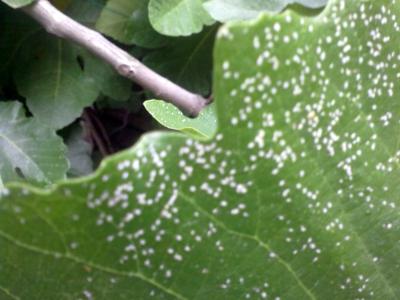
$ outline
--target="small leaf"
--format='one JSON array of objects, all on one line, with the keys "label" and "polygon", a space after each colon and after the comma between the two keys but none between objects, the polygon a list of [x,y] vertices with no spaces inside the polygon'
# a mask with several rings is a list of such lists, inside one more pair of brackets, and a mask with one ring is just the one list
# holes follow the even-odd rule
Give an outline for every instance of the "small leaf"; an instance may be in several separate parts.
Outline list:
[{"label": "small leaf", "polygon": [[187,36],[194,33],[198,33],[202,30],[204,25],[210,25],[214,23],[214,21],[203,7],[204,0],[150,0],[149,7],[149,14],[150,22],[157,31],[163,34],[171,36]]},{"label": "small leaf", "polygon": [[17,102],[0,102],[0,177],[3,182],[19,181],[24,178],[31,181],[35,181],[44,184],[48,184],[64,178],[68,168],[68,164],[65,158],[65,148],[60,137],[52,130],[43,125],[34,118],[27,118],[21,104]]},{"label": "small leaf", "polygon": [[203,140],[212,138],[216,131],[217,127],[215,108],[213,104],[204,109],[197,118],[189,118],[183,115],[182,112],[173,105],[160,100],[150,100],[143,102],[146,109],[159,123],[168,128],[186,133],[190,136]]},{"label": "small leaf", "polygon": [[0,0],[3,2],[13,8],[19,8],[30,4],[34,2],[36,0]]},{"label": "small leaf", "polygon": [[233,20],[243,20],[256,18],[261,12],[278,12],[283,10],[288,4],[298,3],[310,8],[318,8],[324,6],[328,0],[255,0],[251,1],[245,0],[210,0],[205,3],[204,7],[213,18],[221,22],[225,22]]}]

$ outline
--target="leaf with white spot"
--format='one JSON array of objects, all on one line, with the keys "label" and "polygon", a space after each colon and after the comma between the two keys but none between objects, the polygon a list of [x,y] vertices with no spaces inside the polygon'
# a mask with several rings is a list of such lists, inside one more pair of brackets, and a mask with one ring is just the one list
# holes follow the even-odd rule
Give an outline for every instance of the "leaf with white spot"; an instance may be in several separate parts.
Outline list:
[{"label": "leaf with white spot", "polygon": [[215,51],[214,95],[217,108],[219,131],[212,140],[205,142],[195,141],[175,133],[154,133],[146,136],[132,149],[108,159],[97,173],[89,178],[63,183],[50,192],[12,185],[0,199],[0,293],[4,298],[37,299],[57,299],[65,295],[75,299],[400,299],[399,254],[400,247],[399,198],[399,150],[400,114],[398,69],[400,52],[398,44],[400,9],[396,2],[389,0],[331,1],[322,16],[305,18],[288,11],[281,15],[265,16],[257,21],[224,26],[219,33]]}]

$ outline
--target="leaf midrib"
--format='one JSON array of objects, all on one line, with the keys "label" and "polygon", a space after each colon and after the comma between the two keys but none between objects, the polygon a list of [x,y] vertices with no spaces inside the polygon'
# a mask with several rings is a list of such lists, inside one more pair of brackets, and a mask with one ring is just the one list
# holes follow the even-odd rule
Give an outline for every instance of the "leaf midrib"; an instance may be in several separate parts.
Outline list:
[{"label": "leaf midrib", "polygon": [[4,293],[7,296],[14,300],[20,300],[20,298],[12,293],[7,289],[3,287],[0,284],[0,292]]}]

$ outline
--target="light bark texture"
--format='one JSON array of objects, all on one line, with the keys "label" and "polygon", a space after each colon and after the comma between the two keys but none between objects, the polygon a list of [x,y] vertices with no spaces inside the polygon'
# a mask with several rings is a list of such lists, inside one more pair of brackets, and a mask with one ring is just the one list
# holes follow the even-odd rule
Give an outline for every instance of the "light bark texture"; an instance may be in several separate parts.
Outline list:
[{"label": "light bark texture", "polygon": [[37,0],[32,4],[20,9],[41,24],[45,29],[49,33],[77,44],[85,48],[89,51],[114,67],[118,73],[141,85],[143,88],[153,93],[155,97],[171,103],[178,107],[187,116],[194,117],[198,115],[203,108],[210,102],[202,96],[190,92],[179,86],[145,66],[139,61],[128,53],[111,42],[99,33],[77,22],[64,14],[56,8],[47,0]]}]

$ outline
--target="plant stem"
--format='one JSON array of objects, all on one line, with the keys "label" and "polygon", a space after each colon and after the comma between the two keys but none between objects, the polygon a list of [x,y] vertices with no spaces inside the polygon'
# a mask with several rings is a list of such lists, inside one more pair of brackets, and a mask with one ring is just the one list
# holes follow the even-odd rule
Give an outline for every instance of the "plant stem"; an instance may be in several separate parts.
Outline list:
[{"label": "plant stem", "polygon": [[107,149],[108,154],[111,154],[115,152],[109,137],[107,131],[97,116],[97,111],[92,108],[87,108],[85,109],[89,112],[90,118],[96,132],[99,132],[99,134]]},{"label": "plant stem", "polygon": [[93,145],[97,146],[102,156],[105,157],[111,154],[104,143],[101,136],[100,136],[95,127],[92,121],[92,118],[90,114],[90,110],[87,108],[83,110],[82,119],[85,125],[86,126]]},{"label": "plant stem", "polygon": [[201,96],[190,92],[177,85],[153,71],[144,65],[138,60],[108,40],[99,33],[84,26],[75,21],[64,14],[56,8],[47,0],[38,0],[30,5],[21,8],[22,11],[29,15],[37,21],[45,28],[47,32],[80,45],[114,67],[118,73],[137,83],[154,94],[158,98],[162,99],[171,103],[178,107],[185,115],[192,117],[196,117],[200,112],[210,101]]}]

